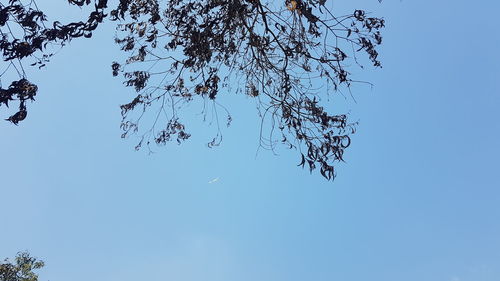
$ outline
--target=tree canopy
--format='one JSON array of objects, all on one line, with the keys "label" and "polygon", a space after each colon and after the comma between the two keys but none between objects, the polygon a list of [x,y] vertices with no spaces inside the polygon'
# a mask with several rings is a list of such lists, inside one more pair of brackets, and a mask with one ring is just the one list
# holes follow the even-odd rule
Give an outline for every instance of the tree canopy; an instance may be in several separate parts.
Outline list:
[{"label": "tree canopy", "polygon": [[44,262],[33,257],[27,252],[21,252],[23,253],[18,253],[15,259],[15,262],[13,263],[6,259],[0,264],[0,280],[5,281],[38,281],[38,274],[34,271],[40,269],[44,266]]},{"label": "tree canopy", "polygon": [[[27,79],[24,63],[43,68],[53,54],[48,52],[48,45],[64,46],[68,41],[81,37],[90,38],[101,23],[107,19],[118,22],[115,41],[126,55],[126,60],[112,62],[112,75],[123,77],[125,86],[133,87],[137,94],[130,102],[121,106],[123,138],[136,133],[140,137],[136,149],[154,144],[163,145],[172,140],[180,143],[192,136],[179,115],[187,104],[196,99],[203,101],[203,113],[213,115],[218,127],[216,135],[207,145],[218,146],[222,140],[220,124],[230,125],[232,119],[228,105],[220,104],[218,96],[241,92],[255,100],[261,125],[259,146],[272,150],[280,143],[299,152],[300,166],[307,166],[311,171],[318,168],[324,178],[333,179],[335,175],[334,162],[343,161],[343,153],[351,142],[349,135],[355,132],[355,123],[349,121],[346,114],[332,114],[325,106],[325,99],[336,92],[349,91],[352,83],[364,83],[352,78],[348,68],[353,65],[371,64],[375,67],[381,67],[376,47],[382,43],[381,29],[385,26],[383,18],[371,17],[365,10],[355,9],[350,14],[338,15],[333,13],[333,4],[326,0],[205,0],[201,1],[179,0],[121,0],[116,2],[104,0],[68,0],[69,4],[79,6],[93,5],[93,10],[85,20],[64,24],[57,21],[48,24],[47,16],[39,9],[34,0],[3,0],[0,4],[0,47],[6,66],[2,66],[0,78],[8,71],[15,71],[19,78],[0,90],[0,107],[17,103],[17,112],[6,119],[16,125],[27,117],[27,102],[34,100],[39,87]],[[264,122],[271,125],[264,130]]]}]

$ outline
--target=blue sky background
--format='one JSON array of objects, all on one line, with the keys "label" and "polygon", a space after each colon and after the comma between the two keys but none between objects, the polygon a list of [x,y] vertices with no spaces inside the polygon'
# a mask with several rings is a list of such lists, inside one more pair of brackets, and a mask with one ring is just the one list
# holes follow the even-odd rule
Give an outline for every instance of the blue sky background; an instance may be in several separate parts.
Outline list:
[{"label": "blue sky background", "polygon": [[[191,140],[180,146],[173,143],[151,155],[133,150],[135,139],[120,140],[119,106],[133,97],[133,91],[111,77],[110,63],[122,55],[113,41],[113,25],[106,25],[89,40],[76,40],[60,52],[44,70],[29,72],[29,78],[41,87],[36,103],[31,104],[28,119],[18,127],[0,121],[0,199],[0,257],[13,257],[18,251],[27,250],[46,261],[40,280],[62,281],[115,280],[236,281],[366,281],[500,281],[500,185],[498,160],[500,156],[500,88],[498,81],[500,70],[500,27],[495,13],[500,7],[496,1],[385,1],[381,4],[374,1],[337,1],[340,10],[363,8],[385,18],[387,26],[381,51],[383,69],[359,72],[360,77],[375,84],[373,90],[361,87],[355,91],[356,103],[347,99],[331,110],[350,111],[352,118],[361,122],[334,183],[296,167],[298,160],[295,151],[279,150],[279,157],[263,150],[256,156],[258,141],[258,123],[253,100],[241,95],[227,100],[234,120],[232,126],[224,131],[224,145],[213,149],[205,147],[215,128],[202,126],[201,117],[193,119]],[[78,8],[62,8],[54,1],[38,1],[51,17],[79,18]]]}]

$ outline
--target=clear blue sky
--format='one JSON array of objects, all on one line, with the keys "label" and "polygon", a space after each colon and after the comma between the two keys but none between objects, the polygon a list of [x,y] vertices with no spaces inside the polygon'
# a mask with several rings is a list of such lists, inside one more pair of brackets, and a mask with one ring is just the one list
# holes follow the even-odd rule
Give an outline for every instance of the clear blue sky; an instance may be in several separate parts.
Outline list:
[{"label": "clear blue sky", "polygon": [[[111,77],[110,62],[122,55],[113,43],[112,25],[105,26],[90,40],[76,40],[60,52],[43,71],[31,71],[30,79],[41,86],[36,103],[31,104],[28,119],[17,127],[1,121],[0,156],[0,257],[13,257],[17,251],[26,250],[46,261],[46,267],[41,273],[41,281],[136,281],[305,281],[500,281],[500,122],[500,54],[499,22],[495,13],[500,7],[496,1],[383,1],[365,1],[336,1],[345,9],[364,8],[386,18],[387,26],[381,53],[384,69],[361,72],[363,78],[375,84],[374,89],[360,88],[355,91],[356,103],[349,99],[342,104],[360,124],[346,157],[347,163],[339,166],[337,179],[332,183],[295,166],[298,161],[296,153],[282,149],[277,157],[263,150],[256,157],[258,124],[253,102],[245,96],[236,97],[232,106],[233,126],[224,131],[224,141],[221,147],[209,149],[204,145],[211,138],[210,129],[192,130],[193,139],[180,146],[174,144],[156,150],[155,155],[134,151],[135,139],[120,140],[118,106],[133,97],[132,89],[122,87],[121,80]],[[78,8],[54,9],[58,4],[43,0],[39,5],[52,9],[50,15],[78,16]]]}]

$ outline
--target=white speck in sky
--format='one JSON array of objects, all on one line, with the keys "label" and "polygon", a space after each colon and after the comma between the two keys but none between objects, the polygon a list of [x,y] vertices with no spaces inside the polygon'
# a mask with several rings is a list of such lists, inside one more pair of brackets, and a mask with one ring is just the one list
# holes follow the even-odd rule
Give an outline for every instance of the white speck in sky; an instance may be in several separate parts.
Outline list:
[{"label": "white speck in sky", "polygon": [[219,177],[215,178],[209,181],[208,184],[212,184],[218,181],[219,179]]}]

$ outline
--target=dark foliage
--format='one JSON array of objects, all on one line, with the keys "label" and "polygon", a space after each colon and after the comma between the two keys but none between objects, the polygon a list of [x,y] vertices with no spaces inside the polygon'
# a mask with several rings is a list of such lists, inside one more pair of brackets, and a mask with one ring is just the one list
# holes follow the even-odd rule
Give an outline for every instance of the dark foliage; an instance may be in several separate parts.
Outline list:
[{"label": "dark foliage", "polygon": [[28,252],[18,253],[15,259],[15,263],[12,263],[7,259],[0,263],[0,280],[5,281],[38,281],[38,275],[34,271],[39,269],[44,266],[44,262],[30,256]]},{"label": "dark foliage", "polygon": [[[333,15],[331,4],[324,0],[206,0],[202,1],[178,0],[120,0],[116,8],[105,12],[108,4],[106,0],[94,0],[95,11],[91,13],[87,21],[63,25],[56,22],[49,28],[45,27],[46,16],[37,9],[33,1],[23,5],[20,0],[10,0],[8,5],[0,5],[0,25],[3,37],[0,45],[5,61],[14,66],[27,56],[39,59],[33,65],[42,66],[51,55],[43,53],[48,42],[60,44],[77,37],[90,37],[98,25],[106,17],[119,22],[116,42],[129,58],[124,61],[112,63],[112,76],[124,75],[125,85],[134,88],[138,95],[129,103],[121,106],[123,137],[139,133],[140,141],[136,148],[153,143],[162,144],[174,139],[180,143],[190,137],[180,119],[180,112],[186,104],[196,99],[203,101],[205,114],[212,114],[218,125],[217,136],[207,145],[216,147],[222,139],[219,123],[219,111],[226,113],[228,126],[232,120],[228,110],[219,101],[220,95],[241,92],[256,100],[262,124],[271,124],[267,130],[261,125],[260,146],[273,151],[279,142],[300,152],[300,166],[307,166],[311,171],[317,168],[326,179],[333,179],[335,175],[334,162],[343,160],[343,153],[350,144],[350,134],[354,132],[355,124],[349,122],[345,114],[333,114],[322,105],[332,92],[350,91],[351,84],[355,83],[346,67],[353,64],[361,66],[356,54],[365,52],[367,60],[376,67],[380,67],[376,47],[382,43],[380,29],[384,27],[384,19],[369,16],[365,11],[355,10],[349,15]],[[0,94],[0,106],[14,100],[19,101],[19,111],[8,119],[15,124],[26,118],[26,100],[33,100],[37,88],[25,79],[24,70],[18,71],[21,78]],[[8,25],[16,24],[25,31],[22,37],[14,37]],[[70,4],[81,6],[91,4],[90,0],[69,0]],[[147,121],[153,123],[144,131],[139,123]]]},{"label": "dark foliage", "polygon": [[[89,16],[87,21],[70,23],[65,25],[55,20],[51,27],[46,27],[47,16],[37,8],[36,1],[8,0],[7,5],[0,1],[0,50],[7,65],[2,66],[1,79],[11,67],[17,74],[20,80],[12,82],[8,89],[3,89],[0,85],[0,106],[3,104],[8,107],[8,101],[18,101],[18,111],[7,119],[16,125],[27,116],[26,100],[33,100],[37,92],[37,86],[29,82],[26,78],[26,74],[22,63],[25,58],[33,58],[32,66],[44,67],[52,55],[44,52],[49,44],[57,44],[63,46],[65,42],[74,38],[83,37],[90,38],[93,32],[106,16],[104,12],[106,1],[96,1],[95,10]],[[68,0],[70,4],[81,6],[91,1]]]}]

